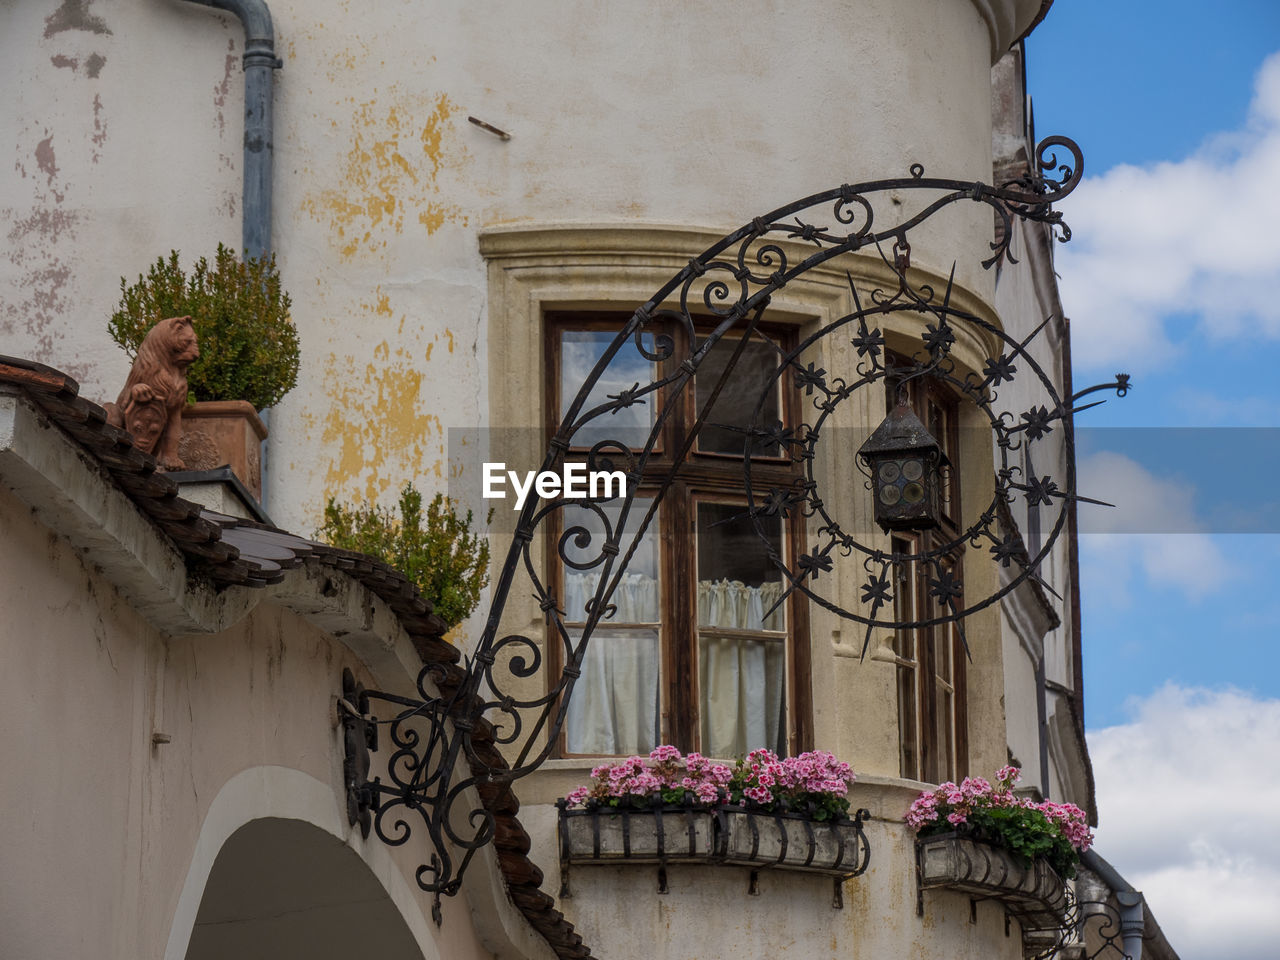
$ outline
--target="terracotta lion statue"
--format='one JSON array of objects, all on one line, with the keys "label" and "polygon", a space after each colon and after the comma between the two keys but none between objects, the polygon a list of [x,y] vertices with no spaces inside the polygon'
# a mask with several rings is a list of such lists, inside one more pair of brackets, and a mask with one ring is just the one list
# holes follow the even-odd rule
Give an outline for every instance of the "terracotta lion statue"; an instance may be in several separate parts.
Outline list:
[{"label": "terracotta lion statue", "polygon": [[108,422],[132,433],[136,447],[155,455],[162,469],[179,470],[184,466],[178,452],[181,415],[188,391],[187,369],[199,356],[197,339],[190,316],[161,319],[146,334],[117,402],[105,404]]}]

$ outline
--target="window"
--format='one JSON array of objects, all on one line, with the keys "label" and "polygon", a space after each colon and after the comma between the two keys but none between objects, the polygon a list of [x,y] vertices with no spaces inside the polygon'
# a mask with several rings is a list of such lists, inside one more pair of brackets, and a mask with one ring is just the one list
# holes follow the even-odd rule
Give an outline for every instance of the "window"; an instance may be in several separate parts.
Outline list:
[{"label": "window", "polygon": [[[612,599],[617,611],[595,629],[568,712],[560,750],[567,755],[622,755],[644,753],[663,741],[718,757],[730,757],[763,746],[784,754],[809,747],[808,672],[805,605],[794,597],[783,600],[784,582],[747,513],[741,463],[744,435],[764,385],[794,337],[787,329],[772,329],[747,340],[723,339],[702,362],[693,384],[676,393],[620,410],[575,436],[572,457],[583,457],[589,444],[608,437],[638,448],[647,440],[662,403],[675,404],[644,474],[627,526],[633,530],[684,445],[703,405],[709,402],[731,356],[741,347],[733,378],[725,383]],[[553,431],[626,317],[606,314],[554,313],[547,316],[548,429]],[[568,562],[561,563],[555,549],[566,526],[580,526],[602,536],[604,523],[586,509],[564,509],[548,544],[552,583],[570,631],[583,627],[587,604],[599,582],[597,571],[575,569],[572,539],[567,546]],[[587,401],[587,408],[666,372],[631,346],[616,356]],[[753,474],[763,486],[788,485],[802,475],[788,450],[775,450],[753,459]],[[774,552],[793,560],[804,531],[800,516],[765,518],[765,533]],[[795,422],[797,403],[788,373],[765,402],[765,421]],[[686,330],[654,325],[645,334],[650,353],[659,335],[673,338],[676,359],[689,355]],[[611,521],[621,505],[612,502],[604,508]]]},{"label": "window", "polygon": [[[967,762],[964,654],[956,624],[898,630],[894,636],[900,745],[900,770],[903,777],[935,783],[962,777]],[[903,384],[914,412],[924,422],[952,465],[960,464],[958,403],[945,385],[934,380],[912,379]],[[894,532],[890,547],[896,557],[933,549],[956,538],[960,521],[959,469],[955,466],[944,469],[940,529],[915,533]],[[928,579],[934,573],[918,564],[899,563],[895,566],[894,615],[897,622],[910,622],[945,615],[945,609],[927,593]],[[960,580],[964,579],[960,551],[942,558],[940,568]],[[887,403],[896,403],[901,377],[887,376]],[[897,357],[898,365],[911,366]]]}]

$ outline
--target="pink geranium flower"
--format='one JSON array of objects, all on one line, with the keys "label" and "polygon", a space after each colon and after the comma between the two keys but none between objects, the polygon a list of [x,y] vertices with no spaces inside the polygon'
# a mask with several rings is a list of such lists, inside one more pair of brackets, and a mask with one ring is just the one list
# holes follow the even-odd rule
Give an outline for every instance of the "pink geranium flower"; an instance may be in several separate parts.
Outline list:
[{"label": "pink geranium flower", "polygon": [[[912,804],[905,817],[906,824],[918,833],[930,835],[946,830],[948,826],[978,829],[986,839],[1001,843],[1004,831],[1017,831],[1024,836],[1028,833],[1048,838],[1052,846],[1049,857],[1056,867],[1071,876],[1079,854],[1089,849],[1094,838],[1085,813],[1074,804],[1049,801],[1037,802],[1028,797],[1014,795],[1013,786],[1021,779],[1020,769],[1010,765],[997,770],[995,785],[981,777],[968,777],[959,785],[947,781],[934,790],[922,792]],[[1021,815],[1010,815],[1013,810],[1027,811]],[[1010,842],[1010,849],[1018,849]]]},{"label": "pink geranium flower", "polygon": [[819,820],[842,817],[848,809],[847,793],[856,776],[850,766],[824,751],[811,751],[795,757],[781,758],[768,749],[754,750],[734,766],[713,762],[695,751],[684,757],[676,747],[664,744],[652,750],[647,758],[636,756],[592,768],[592,783],[572,790],[565,798],[568,806],[578,806],[592,802],[613,806],[626,804],[647,805],[656,797],[665,803],[683,804],[690,795],[697,804],[709,806],[725,803],[746,803],[769,809],[778,808],[808,814]]}]

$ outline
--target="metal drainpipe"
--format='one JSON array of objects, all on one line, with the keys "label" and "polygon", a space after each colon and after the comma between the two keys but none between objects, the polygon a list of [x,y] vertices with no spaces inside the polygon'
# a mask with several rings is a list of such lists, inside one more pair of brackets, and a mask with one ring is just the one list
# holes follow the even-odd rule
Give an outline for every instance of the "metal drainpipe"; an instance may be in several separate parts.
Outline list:
[{"label": "metal drainpipe", "polygon": [[269,10],[263,0],[186,0],[193,3],[232,12],[241,20],[245,33],[245,51],[243,57],[243,69],[245,76],[245,119],[243,144],[244,166],[242,205],[242,245],[247,256],[260,257],[268,253],[271,245],[272,200],[273,118],[272,112],[273,72],[284,64],[275,56],[273,27]]},{"label": "metal drainpipe", "polygon": [[1142,894],[1137,892],[1117,892],[1116,899],[1120,907],[1122,935],[1128,960],[1141,960],[1145,922]]},{"label": "metal drainpipe", "polygon": [[[269,9],[263,0],[186,0],[194,3],[234,13],[242,23],[245,34],[243,69],[245,77],[245,115],[243,145],[242,246],[246,257],[261,257],[269,253],[271,247],[273,138],[273,72],[284,64],[275,54],[273,26]],[[262,495],[260,504],[266,512],[269,481],[267,443],[263,441],[260,453]],[[262,410],[260,416],[269,429],[270,410]]]},{"label": "metal drainpipe", "polygon": [[1137,891],[1104,859],[1090,848],[1081,855],[1081,861],[1085,867],[1101,877],[1114,893],[1119,907],[1121,932],[1127,960],[1141,960],[1145,925],[1144,895]]},{"label": "metal drainpipe", "polygon": [[1050,782],[1050,766],[1048,754],[1048,732],[1046,656],[1044,652],[1044,638],[1041,637],[1041,653],[1035,665],[1036,702],[1038,734],[1039,766],[1039,777],[1043,800],[1051,799]]}]

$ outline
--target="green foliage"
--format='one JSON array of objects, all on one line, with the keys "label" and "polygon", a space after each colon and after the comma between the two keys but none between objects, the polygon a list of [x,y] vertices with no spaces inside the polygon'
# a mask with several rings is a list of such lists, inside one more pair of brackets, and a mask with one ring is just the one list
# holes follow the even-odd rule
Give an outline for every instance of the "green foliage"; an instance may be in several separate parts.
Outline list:
[{"label": "green foliage", "polygon": [[188,278],[180,267],[178,251],[172,251],[168,259],[161,257],[131,286],[121,277],[121,300],[107,327],[112,337],[133,360],[148,330],[162,318],[190,315],[199,341],[200,358],[188,370],[189,395],[192,400],[246,400],[259,410],[274,405],[295,385],[299,367],[299,340],[289,316],[291,301],[281,284],[273,256],[242,261],[230,249],[219,243],[213,266],[202,256]]},{"label": "green foliage", "polygon": [[460,518],[443,494],[437,494],[423,512],[423,497],[411,483],[406,486],[394,511],[375,506],[355,507],[329,499],[324,512],[324,523],[315,536],[335,546],[371,555],[398,569],[416,584],[422,595],[433,604],[435,613],[451,627],[465,619],[478,605],[482,589],[488,584],[489,544],[480,534],[471,533],[472,511]]}]

